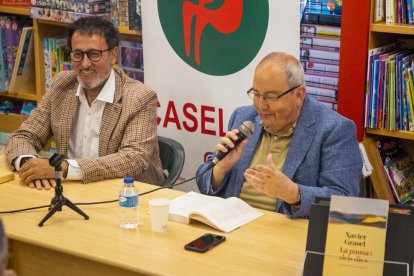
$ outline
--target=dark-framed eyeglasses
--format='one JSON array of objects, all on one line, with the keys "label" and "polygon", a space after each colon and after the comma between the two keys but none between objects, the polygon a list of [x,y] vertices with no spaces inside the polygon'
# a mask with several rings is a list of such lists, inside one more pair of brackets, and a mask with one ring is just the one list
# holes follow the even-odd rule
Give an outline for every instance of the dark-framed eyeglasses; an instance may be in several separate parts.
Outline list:
[{"label": "dark-framed eyeglasses", "polygon": [[71,60],[75,62],[79,62],[83,60],[85,55],[86,54],[89,60],[94,62],[98,62],[102,57],[102,54],[103,52],[111,50],[111,48],[110,48],[103,50],[99,50],[93,49],[85,52],[77,50],[73,51],[70,52],[70,56]]},{"label": "dark-framed eyeglasses", "polygon": [[264,95],[260,95],[260,93],[252,88],[250,88],[247,92],[248,97],[252,100],[255,101],[259,101],[261,97],[266,103],[274,103],[278,102],[279,99],[301,86],[302,85],[298,85],[283,92],[279,94],[278,94],[274,91],[265,92],[265,94]]}]

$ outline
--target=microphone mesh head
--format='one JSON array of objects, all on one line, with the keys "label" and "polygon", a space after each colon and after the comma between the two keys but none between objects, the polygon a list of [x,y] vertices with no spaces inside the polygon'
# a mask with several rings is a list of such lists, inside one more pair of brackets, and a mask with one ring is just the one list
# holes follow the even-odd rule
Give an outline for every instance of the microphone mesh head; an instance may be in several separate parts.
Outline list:
[{"label": "microphone mesh head", "polygon": [[239,131],[244,134],[245,137],[248,137],[252,135],[255,129],[255,124],[253,122],[249,121],[246,121],[241,124],[239,128]]}]

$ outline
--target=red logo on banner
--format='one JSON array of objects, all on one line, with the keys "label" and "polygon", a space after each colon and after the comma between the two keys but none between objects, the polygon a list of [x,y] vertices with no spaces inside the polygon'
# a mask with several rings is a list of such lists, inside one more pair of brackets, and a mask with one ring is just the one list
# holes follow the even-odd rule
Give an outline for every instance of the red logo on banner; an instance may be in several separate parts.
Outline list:
[{"label": "red logo on banner", "polygon": [[195,33],[194,42],[195,60],[197,64],[200,64],[200,42],[204,28],[209,24],[216,30],[221,33],[227,34],[236,31],[239,27],[241,22],[243,10],[243,0],[225,0],[223,4],[217,9],[209,9],[205,7],[205,4],[214,2],[214,0],[201,0],[196,4],[186,0],[183,4],[183,18],[184,36],[185,52],[188,57],[190,55],[191,30],[193,18],[195,19]]}]

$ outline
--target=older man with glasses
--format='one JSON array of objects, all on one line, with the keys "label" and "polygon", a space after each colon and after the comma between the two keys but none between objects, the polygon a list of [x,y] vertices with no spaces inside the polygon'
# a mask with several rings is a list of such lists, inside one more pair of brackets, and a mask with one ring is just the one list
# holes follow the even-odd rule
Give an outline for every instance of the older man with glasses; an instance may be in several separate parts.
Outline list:
[{"label": "older man with glasses", "polygon": [[50,93],[46,94],[39,106],[11,137],[6,149],[7,159],[19,173],[22,182],[32,188],[49,189],[55,186],[55,172],[46,159],[35,157],[53,135],[56,140],[59,153],[68,157],[62,164],[63,179],[81,180],[85,183],[105,179],[132,176],[137,180],[148,183],[162,184],[164,177],[160,160],[157,136],[156,114],[157,96],[155,92],[141,82],[131,79],[120,69],[112,67],[117,62],[119,41],[117,29],[109,22],[99,17],[86,17],[78,20],[68,27],[68,43],[73,71],[61,72],[53,80]]},{"label": "older man with glasses", "polygon": [[[209,172],[202,174],[211,164],[202,164],[197,171],[197,183],[201,193],[224,197],[236,196],[241,198],[253,206],[286,214],[291,217],[305,217],[309,215],[311,205],[317,196],[326,197],[333,195],[357,196],[359,192],[359,182],[362,170],[362,162],[356,135],[356,128],[353,122],[306,95],[306,89],[302,65],[296,58],[286,53],[275,52],[268,55],[259,63],[255,71],[252,88],[247,91],[247,96],[253,101],[253,105],[236,108],[229,121],[229,131],[215,147],[215,152],[227,152],[229,148],[234,148]],[[246,121],[250,121],[256,126],[253,134],[235,147],[240,125]]]}]

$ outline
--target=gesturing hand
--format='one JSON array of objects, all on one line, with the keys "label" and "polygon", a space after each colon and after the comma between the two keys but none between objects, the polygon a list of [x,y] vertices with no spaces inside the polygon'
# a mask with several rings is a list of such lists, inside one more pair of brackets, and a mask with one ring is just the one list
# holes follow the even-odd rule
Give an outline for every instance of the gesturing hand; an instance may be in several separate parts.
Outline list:
[{"label": "gesturing hand", "polygon": [[248,168],[244,174],[247,183],[253,186],[257,189],[270,196],[273,196],[281,199],[289,203],[292,203],[296,201],[297,194],[298,188],[297,184],[293,182],[285,175],[281,171],[277,169],[272,159],[272,154],[269,154],[266,159],[266,164],[257,165],[253,168]]}]

